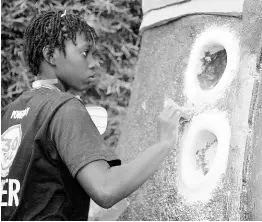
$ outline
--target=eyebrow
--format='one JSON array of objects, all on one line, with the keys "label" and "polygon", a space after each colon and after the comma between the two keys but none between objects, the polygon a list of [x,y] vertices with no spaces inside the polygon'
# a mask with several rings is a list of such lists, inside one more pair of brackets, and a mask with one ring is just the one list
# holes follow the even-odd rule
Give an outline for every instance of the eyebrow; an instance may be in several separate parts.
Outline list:
[{"label": "eyebrow", "polygon": [[85,43],[85,44],[78,45],[78,47],[79,49],[90,48],[94,45],[92,44]]}]

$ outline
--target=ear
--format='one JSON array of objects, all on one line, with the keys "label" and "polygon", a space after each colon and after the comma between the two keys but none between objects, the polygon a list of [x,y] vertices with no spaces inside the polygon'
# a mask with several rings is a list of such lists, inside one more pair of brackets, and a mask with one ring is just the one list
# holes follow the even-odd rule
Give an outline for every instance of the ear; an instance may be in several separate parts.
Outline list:
[{"label": "ear", "polygon": [[49,46],[45,46],[42,51],[44,59],[47,60],[45,61],[51,64],[51,65],[55,65],[55,61],[56,55],[55,57],[55,52],[53,52],[50,56],[49,51],[50,50]]}]

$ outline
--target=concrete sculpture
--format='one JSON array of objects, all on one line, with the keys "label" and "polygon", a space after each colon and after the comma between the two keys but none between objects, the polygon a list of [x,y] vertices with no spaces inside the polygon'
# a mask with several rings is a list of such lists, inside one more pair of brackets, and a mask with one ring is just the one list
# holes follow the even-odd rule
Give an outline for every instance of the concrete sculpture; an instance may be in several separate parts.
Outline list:
[{"label": "concrete sculpture", "polygon": [[258,0],[207,0],[194,0],[190,1],[172,0],[142,0],[144,16],[141,26],[142,42],[127,120],[123,126],[118,152],[123,162],[128,162],[133,159],[149,146],[155,143],[157,138],[156,117],[162,109],[167,98],[171,98],[178,105],[192,110],[194,116],[189,123],[185,123],[181,129],[177,149],[173,150],[158,171],[137,191],[126,199],[129,205],[117,220],[248,220],[262,219],[262,163],[262,152],[261,148],[262,140],[262,91],[261,87],[262,17],[262,2]]}]

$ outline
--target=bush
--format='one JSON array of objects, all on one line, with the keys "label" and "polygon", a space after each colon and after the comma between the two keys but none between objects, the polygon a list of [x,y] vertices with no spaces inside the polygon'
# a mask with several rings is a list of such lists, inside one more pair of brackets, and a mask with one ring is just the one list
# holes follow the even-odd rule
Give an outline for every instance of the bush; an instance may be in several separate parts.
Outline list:
[{"label": "bush", "polygon": [[93,83],[93,88],[81,93],[81,97],[86,103],[100,105],[107,109],[109,117],[108,128],[104,135],[107,144],[114,147],[117,145],[119,134],[119,125],[125,113],[129,102],[131,85],[134,77],[133,68],[136,61],[139,48],[140,39],[138,35],[142,14],[140,0],[98,0],[94,1],[74,0],[40,0],[36,1],[16,0],[13,1],[5,0],[2,3],[2,26],[1,41],[2,49],[1,53],[2,57],[1,75],[2,85],[1,91],[2,95],[1,106],[2,108],[18,97],[22,92],[31,88],[31,83],[36,79],[33,75],[29,73],[23,61],[22,48],[23,31],[28,24],[30,20],[36,12],[43,12],[52,9],[60,9],[79,14],[95,29],[99,39],[99,58],[102,63],[98,71],[97,79]]}]

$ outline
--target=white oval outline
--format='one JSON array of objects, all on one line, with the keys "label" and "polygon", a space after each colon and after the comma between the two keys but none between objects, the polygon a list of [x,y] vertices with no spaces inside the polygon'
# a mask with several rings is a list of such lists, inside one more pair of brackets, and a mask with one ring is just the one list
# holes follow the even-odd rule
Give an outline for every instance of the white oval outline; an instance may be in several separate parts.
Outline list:
[{"label": "white oval outline", "polygon": [[[185,73],[185,84],[184,93],[191,102],[196,105],[206,103],[213,101],[229,86],[236,74],[238,70],[240,58],[240,40],[232,30],[226,26],[221,26],[217,27],[212,27],[207,29],[199,35],[196,39],[191,51],[189,58],[188,66]],[[201,89],[197,76],[199,69],[202,65],[200,60],[204,52],[204,49],[209,46],[211,47],[216,45],[220,45],[226,50],[227,56],[227,64],[223,74],[218,82],[214,88],[209,90],[205,90]]]},{"label": "white oval outline", "polygon": [[[212,192],[217,185],[221,177],[226,171],[228,159],[231,135],[231,130],[229,122],[226,116],[227,114],[224,110],[223,112],[217,111],[208,111],[197,116],[192,119],[188,128],[184,134],[182,138],[181,144],[180,165],[179,169],[180,187],[183,194],[189,198],[196,200],[201,200],[208,199],[209,194]],[[195,138],[201,131],[206,131],[210,132],[216,136],[218,142],[217,146],[217,150],[213,164],[208,173],[204,176],[200,177],[196,175],[196,171],[194,167],[191,162],[195,158],[194,148],[193,150]]]}]

